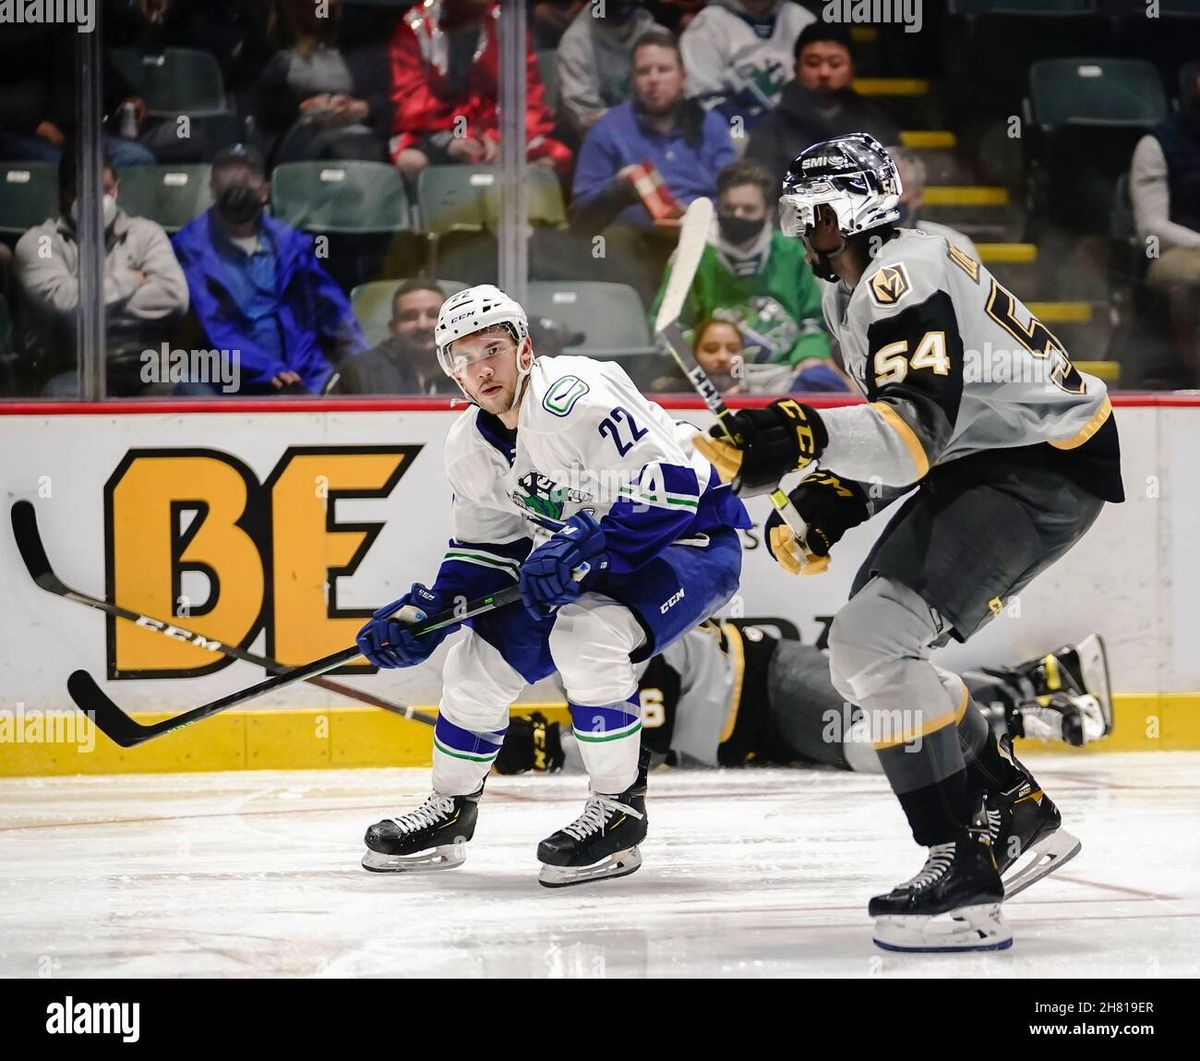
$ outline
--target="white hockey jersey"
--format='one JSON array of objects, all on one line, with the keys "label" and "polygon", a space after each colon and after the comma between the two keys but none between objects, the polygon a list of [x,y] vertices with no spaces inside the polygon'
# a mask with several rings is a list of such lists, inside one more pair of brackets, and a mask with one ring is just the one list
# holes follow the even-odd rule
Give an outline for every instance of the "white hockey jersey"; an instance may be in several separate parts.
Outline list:
[{"label": "white hockey jersey", "polygon": [[828,326],[840,344],[845,367],[871,404],[824,410],[820,415],[830,435],[820,463],[845,478],[903,488],[923,478],[933,468],[964,460],[1015,463],[1054,468],[1105,501],[1122,501],[1117,432],[1105,384],[1072,364],[1062,343],[978,262],[942,236],[903,228],[898,236],[884,243],[852,291],[843,283],[826,285],[823,307]]},{"label": "white hockey jersey", "polygon": [[453,535],[434,588],[473,596],[489,593],[517,578],[522,560],[566,519],[584,509],[593,514],[604,527],[610,574],[635,572],[672,542],[693,538],[719,526],[749,527],[744,507],[690,443],[698,428],[675,420],[657,404],[646,399],[619,365],[576,356],[535,359],[521,404],[517,432],[507,431],[497,417],[473,407],[451,426],[445,445],[445,468],[453,493]]}]

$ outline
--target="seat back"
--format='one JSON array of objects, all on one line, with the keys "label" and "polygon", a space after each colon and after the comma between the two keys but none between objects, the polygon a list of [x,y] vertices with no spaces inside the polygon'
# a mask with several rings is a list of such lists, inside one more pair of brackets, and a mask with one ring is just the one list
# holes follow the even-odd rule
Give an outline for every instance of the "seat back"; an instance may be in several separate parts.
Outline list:
[{"label": "seat back", "polygon": [[154,115],[221,111],[226,109],[226,98],[220,65],[214,55],[206,51],[178,48],[167,48],[160,54],[146,54],[134,48],[114,48],[108,50],[108,57],[117,70],[129,81],[145,101],[149,112]]},{"label": "seat back", "polygon": [[573,282],[533,281],[528,284],[526,307],[529,316],[549,318],[583,334],[585,339],[579,346],[568,348],[567,353],[609,358],[658,354],[650,335],[645,306],[635,288],[624,284],[588,281]]},{"label": "seat back", "polygon": [[128,214],[153,220],[172,234],[213,205],[210,187],[211,167],[207,164],[190,164],[128,167],[119,171],[121,206]]},{"label": "seat back", "polygon": [[[404,280],[383,280],[364,283],[354,288],[350,294],[352,307],[368,343],[373,346],[388,336],[388,325],[392,315],[392,305],[395,292]],[[434,280],[441,289],[446,299],[468,286],[458,280]]]},{"label": "seat back", "polygon": [[22,233],[58,214],[57,177],[58,164],[53,162],[0,162],[0,233]]},{"label": "seat back", "polygon": [[280,164],[272,173],[272,205],[275,214],[294,226],[310,232],[360,234],[410,231],[412,227],[408,198],[403,179],[394,167],[384,163],[360,161],[312,161]]}]

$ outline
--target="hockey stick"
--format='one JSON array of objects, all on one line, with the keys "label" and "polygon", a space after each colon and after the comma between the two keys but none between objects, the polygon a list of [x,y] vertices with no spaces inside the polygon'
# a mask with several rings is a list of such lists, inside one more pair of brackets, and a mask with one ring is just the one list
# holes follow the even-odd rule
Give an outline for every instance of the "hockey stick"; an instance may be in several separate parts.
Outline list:
[{"label": "hockey stick", "polygon": [[[66,585],[53,570],[39,532],[35,508],[29,501],[21,500],[13,504],[10,515],[16,544],[30,576],[39,587],[50,593],[115,617],[128,620],[140,627],[158,632],[176,641],[184,641],[211,652],[223,654],[261,667],[274,674],[284,673],[288,668],[280,662],[199,634],[187,629],[79,592]],[[410,706],[396,704],[373,694],[324,677],[311,677],[307,681],[330,692],[383,709],[415,722],[430,726],[436,725],[436,717],[417,711]]]},{"label": "hockey stick", "polygon": [[[227,709],[265,694],[317,676],[353,660],[362,654],[355,645],[318,659],[300,667],[290,669],[246,688],[152,725],[140,725],[110,700],[86,670],[76,670],[68,678],[68,691],[78,708],[92,718],[97,727],[119,746],[128,748],[193,724]],[[493,595],[470,601],[465,608],[447,610],[414,626],[411,633],[418,636],[462,623],[466,619],[512,604],[520,599],[520,586],[510,586]]]},{"label": "hockey stick", "polygon": [[[693,282],[705,248],[714,210],[711,200],[700,196],[689,205],[683,216],[679,240],[666,290],[655,321],[655,332],[706,405],[717,418],[722,430],[733,445],[741,447],[742,441],[731,426],[732,413],[715,386],[690,351],[679,323],[685,300]],[[822,571],[829,565],[829,556],[817,557],[807,546],[807,526],[785,491],[777,486],[768,496],[804,552],[806,573],[815,574]]]}]

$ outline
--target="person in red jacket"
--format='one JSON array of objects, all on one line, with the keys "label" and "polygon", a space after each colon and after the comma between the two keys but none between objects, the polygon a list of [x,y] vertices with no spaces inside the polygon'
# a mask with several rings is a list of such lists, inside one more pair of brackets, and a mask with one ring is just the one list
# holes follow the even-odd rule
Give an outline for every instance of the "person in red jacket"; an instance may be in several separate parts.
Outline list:
[{"label": "person in red jacket", "polygon": [[[400,172],[415,174],[430,164],[464,163],[495,164],[499,162],[498,91],[498,29],[499,5],[492,0],[426,0],[410,9],[397,25],[390,46],[394,114],[389,154]],[[537,71],[536,57],[526,38],[526,136],[529,161],[550,166],[565,175],[573,156],[569,148],[549,136],[554,124]]]}]

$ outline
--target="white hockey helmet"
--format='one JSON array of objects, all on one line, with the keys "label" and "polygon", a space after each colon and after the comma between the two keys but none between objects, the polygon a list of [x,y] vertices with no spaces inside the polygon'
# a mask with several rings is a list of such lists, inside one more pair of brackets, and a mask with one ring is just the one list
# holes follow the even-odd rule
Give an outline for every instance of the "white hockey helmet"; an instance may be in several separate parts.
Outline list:
[{"label": "white hockey helmet", "polygon": [[802,238],[810,226],[815,225],[818,207],[827,204],[835,211],[840,232],[846,237],[899,219],[898,202],[903,189],[896,165],[883,146],[868,133],[852,133],[812,145],[793,161],[784,179],[780,207],[780,228],[785,235]]},{"label": "white hockey helmet", "polygon": [[465,361],[457,363],[451,352],[451,346],[455,341],[496,325],[504,325],[518,347],[518,381],[514,402],[520,400],[521,384],[533,365],[521,366],[521,348],[523,341],[529,339],[529,329],[527,316],[522,306],[494,285],[484,284],[468,288],[448,298],[441,306],[435,330],[435,338],[439,364],[445,374],[456,380],[465,367]]}]

